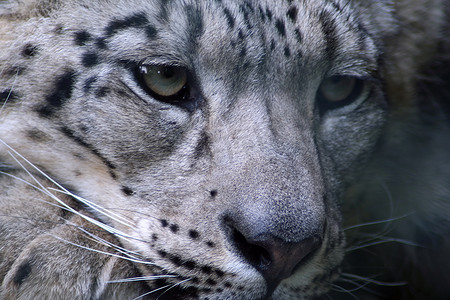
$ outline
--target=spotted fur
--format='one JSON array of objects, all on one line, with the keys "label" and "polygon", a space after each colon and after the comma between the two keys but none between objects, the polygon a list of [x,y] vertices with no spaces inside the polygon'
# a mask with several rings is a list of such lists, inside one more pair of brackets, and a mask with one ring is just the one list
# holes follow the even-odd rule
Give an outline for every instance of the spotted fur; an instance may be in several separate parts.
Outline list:
[{"label": "spotted fur", "polygon": [[[0,4],[0,299],[313,299],[319,297],[391,297],[444,299],[448,296],[450,205],[449,197],[448,120],[448,59],[440,50],[448,50],[447,0],[400,1],[288,0],[276,1],[106,0],[91,1],[7,0]],[[173,96],[161,96],[148,86],[141,71],[148,65],[183,69],[188,79],[182,90]],[[329,100],[329,90],[323,90],[328,79],[350,80],[349,94],[338,101]]]}]

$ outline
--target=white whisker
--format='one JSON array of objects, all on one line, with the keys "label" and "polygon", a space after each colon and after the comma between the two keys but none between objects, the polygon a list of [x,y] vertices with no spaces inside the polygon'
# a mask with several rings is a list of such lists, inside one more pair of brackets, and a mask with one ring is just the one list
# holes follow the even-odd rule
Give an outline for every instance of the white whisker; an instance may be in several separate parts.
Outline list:
[{"label": "white whisker", "polygon": [[364,223],[359,224],[350,226],[343,229],[345,231],[358,228],[365,227],[369,226],[382,224],[389,223],[408,217],[414,213],[410,213],[410,214],[403,215],[398,217],[391,218],[383,220],[376,221]]},{"label": "white whisker", "polygon": [[373,246],[387,243],[391,243],[393,242],[402,244],[415,247],[420,247],[422,246],[418,244],[410,241],[398,238],[384,237],[379,237],[377,238],[381,240],[366,243],[348,248],[344,251],[349,252],[350,252],[361,249],[366,248]]},{"label": "white whisker", "polygon": [[349,294],[353,298],[359,300],[359,298],[355,295],[354,295],[352,291],[346,289],[335,284],[332,284],[332,290],[337,292]]},{"label": "white whisker", "polygon": [[153,264],[155,263],[141,260],[136,260],[128,257],[115,254],[88,247],[84,246],[71,242],[59,237],[54,235],[49,235],[51,236],[66,243],[83,249],[102,254],[107,255],[112,257],[116,257],[122,259],[132,262],[142,264],[151,265],[155,265]]},{"label": "white whisker", "polygon": [[133,300],[137,300],[154,293],[161,290],[172,286],[172,284],[170,284],[165,286],[164,286],[151,291],[144,294],[133,299]]},{"label": "white whisker", "polygon": [[148,281],[161,279],[168,278],[175,278],[178,276],[174,275],[157,275],[153,276],[146,276],[129,278],[114,280],[109,281],[106,283],[122,283],[131,282]]},{"label": "white whisker", "polygon": [[342,276],[345,277],[350,278],[361,281],[375,284],[381,286],[394,286],[392,287],[399,286],[403,286],[407,284],[407,282],[384,282],[380,281],[370,278],[357,275],[348,273],[342,273]]},{"label": "white whisker", "polygon": [[[16,155],[22,159],[46,178],[50,181],[56,185],[64,192],[78,199],[82,199],[81,197],[77,197],[60,185],[50,177],[16,151],[6,143],[0,139],[0,142],[13,152],[14,154],[8,151],[8,153],[27,174],[33,179],[43,192],[63,206],[64,208],[73,213],[78,215],[93,224],[94,224],[108,232],[112,234],[118,235],[125,239],[134,239],[133,237],[121,231],[99,221],[83,214],[82,214],[75,210],[53,194],[49,192],[49,189],[45,187],[38,181],[36,177],[32,175],[30,171],[17,159]],[[90,200],[85,203],[89,206]],[[93,208],[95,209],[95,205]]]},{"label": "white whisker", "polygon": [[351,279],[341,278],[338,280],[341,282],[345,282],[353,285],[356,286],[356,287],[352,289],[348,289],[349,292],[355,292],[359,290],[364,288],[365,287],[369,284],[370,284],[369,282],[359,283],[354,280]]},{"label": "white whisker", "polygon": [[[48,194],[45,189],[43,189],[27,181],[22,178],[16,176],[2,171],[0,171],[0,174],[10,177],[27,185],[43,193],[48,195]],[[34,201],[36,201],[44,203],[58,208],[61,209],[67,210],[66,208],[62,206],[55,203],[54,203],[40,199],[34,199]]]},{"label": "white whisker", "polygon": [[136,256],[141,256],[142,258],[142,255],[138,253],[124,248],[112,243],[97,236],[93,234],[81,227],[77,226],[77,228],[86,234],[90,240],[91,240],[98,243],[113,249],[123,254],[132,259],[139,260],[141,259]]},{"label": "white whisker", "polygon": [[187,278],[189,279],[186,279],[175,284],[174,284],[160,295],[155,299],[157,300],[171,289],[175,288],[175,287],[184,283],[191,280],[191,278]]},{"label": "white whisker", "polygon": [[69,191],[65,189],[61,190],[54,188],[47,188],[50,190],[64,194],[70,196],[74,198],[80,202],[91,208],[105,216],[122,224],[131,228],[134,228],[134,224],[130,221],[124,217],[113,212],[109,211],[102,207],[84,198],[74,194]]},{"label": "white whisker", "polygon": [[3,104],[0,108],[0,116],[2,112],[8,101],[11,96],[13,90],[16,83],[17,77],[18,79],[18,72],[19,74],[18,70],[15,75],[14,80],[12,84],[10,90],[9,88],[9,92]]}]

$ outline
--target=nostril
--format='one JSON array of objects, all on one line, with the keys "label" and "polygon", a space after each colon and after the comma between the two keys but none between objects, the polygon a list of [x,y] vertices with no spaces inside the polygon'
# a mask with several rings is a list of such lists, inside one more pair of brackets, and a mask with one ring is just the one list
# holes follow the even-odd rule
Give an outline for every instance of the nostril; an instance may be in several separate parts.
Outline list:
[{"label": "nostril", "polygon": [[228,219],[225,222],[230,243],[234,246],[236,253],[246,260],[246,261],[262,274],[267,283],[268,293],[271,294],[282,280],[289,277],[302,266],[309,257],[313,256],[316,251],[321,246],[321,235],[314,235],[297,242],[286,241],[269,232],[266,228],[262,227],[244,228],[247,230],[239,230],[237,225]]},{"label": "nostril", "polygon": [[235,246],[246,260],[248,262],[259,270],[263,270],[267,268],[271,263],[271,256],[268,251],[266,251],[264,247],[248,242],[244,235],[235,228],[231,228],[231,240],[234,241]]}]

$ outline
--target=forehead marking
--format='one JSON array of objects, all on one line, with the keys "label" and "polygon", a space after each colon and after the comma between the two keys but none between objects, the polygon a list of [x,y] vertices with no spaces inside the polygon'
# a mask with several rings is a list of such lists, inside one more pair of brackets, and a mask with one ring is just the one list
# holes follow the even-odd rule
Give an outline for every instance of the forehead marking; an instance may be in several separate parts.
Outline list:
[{"label": "forehead marking", "polygon": [[291,21],[295,23],[297,18],[298,10],[296,6],[291,6],[287,12],[288,13],[286,13],[288,17]]}]

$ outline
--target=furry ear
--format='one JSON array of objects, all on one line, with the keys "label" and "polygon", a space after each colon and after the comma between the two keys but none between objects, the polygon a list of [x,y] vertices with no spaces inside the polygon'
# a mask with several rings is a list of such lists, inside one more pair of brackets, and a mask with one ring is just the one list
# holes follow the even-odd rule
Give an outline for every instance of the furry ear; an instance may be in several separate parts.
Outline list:
[{"label": "furry ear", "polygon": [[0,0],[0,18],[27,19],[33,17],[44,16],[48,16],[51,12],[53,10],[61,4],[61,0]]},{"label": "furry ear", "polygon": [[393,0],[393,6],[395,15],[399,26],[395,33],[385,38],[386,68],[386,77],[388,96],[392,104],[394,111],[401,111],[406,108],[413,108],[416,104],[416,83],[420,75],[427,66],[434,58],[437,53],[437,48],[444,38],[444,27],[447,21],[446,10],[442,7],[446,7],[445,0]]}]

